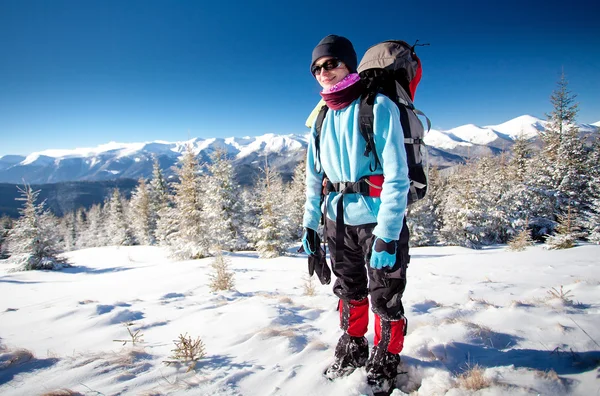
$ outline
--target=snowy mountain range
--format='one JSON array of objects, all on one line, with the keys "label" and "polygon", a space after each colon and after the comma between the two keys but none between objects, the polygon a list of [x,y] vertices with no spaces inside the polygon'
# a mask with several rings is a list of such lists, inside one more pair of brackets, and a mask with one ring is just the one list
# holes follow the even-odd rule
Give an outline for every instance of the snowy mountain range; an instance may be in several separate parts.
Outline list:
[{"label": "snowy mountain range", "polygon": [[[219,149],[223,150],[233,159],[239,181],[243,184],[251,184],[254,177],[264,165],[267,157],[270,166],[278,170],[288,179],[297,164],[304,157],[309,137],[309,133],[302,135],[283,135],[267,134],[259,137],[194,139],[182,142],[159,141],[140,143],[108,143],[97,147],[68,150],[48,150],[32,153],[28,156],[6,155],[0,158],[0,183],[21,183],[40,184],[70,181],[98,181],[125,178],[149,177],[152,172],[153,155],[157,157],[167,176],[172,174],[171,167],[177,163],[187,144],[191,144],[200,161],[209,162],[210,154]],[[531,116],[524,115],[501,124],[482,127],[470,124],[444,131],[432,130],[427,134],[425,140],[429,150],[429,164],[441,167],[452,166],[469,158],[496,154],[509,149],[521,133],[535,144],[539,143],[538,135],[547,122]],[[579,129],[583,135],[600,133],[600,121],[593,124],[582,124]]]}]

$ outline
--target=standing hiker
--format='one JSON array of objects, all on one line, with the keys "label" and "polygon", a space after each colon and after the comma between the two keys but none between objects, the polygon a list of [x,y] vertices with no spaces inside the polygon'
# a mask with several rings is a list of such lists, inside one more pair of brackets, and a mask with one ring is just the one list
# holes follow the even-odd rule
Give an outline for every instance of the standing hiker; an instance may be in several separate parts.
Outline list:
[{"label": "standing hiker", "polygon": [[[365,140],[360,130],[359,109],[365,86],[357,73],[357,58],[352,43],[342,36],[329,35],[321,40],[313,50],[310,71],[323,89],[321,94],[327,106],[325,115],[313,125],[308,147],[306,173],[307,196],[303,224],[305,230],[302,242],[304,249],[309,255],[309,271],[313,271],[315,263],[326,266],[317,231],[322,217],[321,204],[324,208],[324,235],[329,246],[332,269],[337,278],[332,290],[339,299],[340,327],[344,332],[336,345],[334,362],[325,372],[325,376],[332,379],[349,374],[357,368],[366,366],[369,384],[384,391],[394,387],[403,346],[406,324],[401,298],[406,287],[406,269],[409,261],[408,246],[409,235],[405,218],[409,181],[404,137],[398,107],[386,96],[377,93],[372,108],[372,142]],[[369,295],[375,318],[374,346],[370,354],[366,337],[369,317]]]}]

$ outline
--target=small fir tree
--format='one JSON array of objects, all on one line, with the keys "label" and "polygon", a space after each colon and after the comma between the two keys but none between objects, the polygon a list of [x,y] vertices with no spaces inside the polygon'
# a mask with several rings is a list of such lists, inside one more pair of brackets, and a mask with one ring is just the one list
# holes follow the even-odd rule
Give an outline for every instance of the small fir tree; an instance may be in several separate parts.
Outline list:
[{"label": "small fir tree", "polygon": [[[568,82],[563,71],[550,99],[554,110],[547,114],[548,120],[544,130],[540,133],[543,144],[533,179],[540,194],[545,195],[546,199],[551,205],[553,211],[551,220],[556,220],[559,214],[567,212],[567,207],[572,207],[578,214],[585,205],[582,199],[585,195],[586,176],[585,161],[586,156],[583,143],[579,136],[579,129],[576,123],[576,118],[578,111],[578,105],[575,101],[575,97],[568,88]],[[580,222],[579,218],[573,218],[571,222]]]},{"label": "small fir tree", "polygon": [[152,210],[149,191],[148,187],[144,178],[140,178],[137,186],[132,195],[129,203],[130,207],[129,211],[130,215],[129,223],[131,226],[132,233],[135,240],[138,244],[147,245],[153,245],[155,242],[154,237],[156,224]]},{"label": "small fir tree", "polygon": [[528,246],[533,246],[534,242],[531,236],[531,232],[528,227],[528,223],[526,219],[525,225],[517,234],[508,241],[508,250],[517,251],[524,251]]},{"label": "small fir tree", "polygon": [[8,216],[4,216],[0,218],[0,259],[4,259],[8,257],[7,249],[6,244],[7,246],[6,240],[10,231],[12,228],[12,220]]},{"label": "small fir tree", "polygon": [[555,234],[548,237],[546,241],[546,248],[551,250],[572,248],[572,247],[576,246],[577,240],[580,236],[580,231],[578,228],[576,223],[572,221],[573,215],[571,208],[569,206],[566,215],[559,215],[559,219]]},{"label": "small fir tree", "polygon": [[[561,160],[557,165],[557,172],[563,177],[556,177],[559,181],[558,187],[559,209],[564,212],[566,208],[570,207],[579,214],[588,204],[585,199],[588,176],[588,170],[585,162],[587,154],[582,141],[579,136],[579,129],[575,127],[566,129],[565,134],[562,140],[559,152]],[[582,225],[580,216],[577,218],[573,217],[572,221],[576,223],[581,227]]]},{"label": "small fir tree", "polygon": [[479,201],[478,205],[481,209],[481,218],[483,233],[481,240],[483,244],[505,243],[516,231],[512,228],[508,218],[510,209],[512,202],[502,199],[510,189],[511,176],[507,171],[507,163],[505,153],[501,155],[494,157],[482,157],[474,163],[475,169],[475,187],[478,191]]},{"label": "small fir tree", "polygon": [[125,205],[118,189],[115,188],[109,200],[105,205],[106,209],[106,215],[105,232],[108,238],[108,244],[115,246],[127,246],[133,244],[133,238],[130,227],[125,211]]},{"label": "small fir tree", "polygon": [[84,225],[80,234],[78,245],[81,248],[89,248],[94,247],[107,246],[109,243],[104,225],[106,214],[101,204],[93,204],[85,214],[85,218]]},{"label": "small fir tree", "polygon": [[526,249],[526,247],[533,245],[533,240],[528,229],[525,228],[520,231],[508,242],[509,250],[516,251],[522,251]]},{"label": "small fir tree", "polygon": [[242,215],[241,233],[248,242],[247,249],[256,250],[257,232],[259,221],[259,216],[261,211],[260,206],[260,198],[255,194],[259,194],[257,190],[254,186],[244,188],[241,193]]},{"label": "small fir tree", "polygon": [[83,248],[83,235],[86,230],[87,225],[86,222],[86,212],[84,208],[80,208],[75,211],[75,227],[77,235],[75,243],[75,249],[79,249]]},{"label": "small fir tree", "polygon": [[525,229],[529,229],[529,219],[533,217],[537,219],[544,218],[548,215],[548,205],[545,199],[536,205],[535,199],[544,197],[538,197],[535,193],[535,189],[530,189],[532,174],[532,162],[535,157],[530,141],[526,139],[522,132],[516,139],[512,149],[512,156],[508,161],[504,169],[506,187],[501,198],[501,204],[505,212],[506,225],[505,232],[507,239],[513,239]]},{"label": "small fir tree", "polygon": [[157,215],[156,229],[154,234],[158,244],[162,246],[169,246],[172,239],[173,235],[177,230],[178,225],[178,216],[175,207],[173,196],[169,196],[169,202],[158,210]]},{"label": "small fir tree", "polygon": [[458,167],[448,180],[448,188],[444,203],[443,216],[443,227],[441,231],[442,240],[444,244],[462,246],[469,248],[476,249],[480,248],[485,241],[485,224],[486,208],[482,206],[481,191],[478,187],[474,179],[475,173],[475,166],[471,163]]},{"label": "small fir tree", "polygon": [[165,244],[169,234],[172,232],[172,218],[168,218],[169,208],[173,207],[171,197],[166,180],[165,180],[158,160],[155,155],[153,158],[153,168],[152,177],[149,184],[148,192],[151,210],[150,211],[150,222],[149,227],[151,231],[153,240],[161,244]]},{"label": "small fir tree", "polygon": [[258,203],[260,212],[258,216],[258,228],[255,233],[256,243],[256,248],[259,253],[261,258],[272,258],[280,256],[286,251],[286,244],[288,240],[288,235],[289,225],[286,218],[286,210],[284,206],[283,191],[283,182],[280,174],[269,167],[267,160],[263,172],[263,177],[257,185],[257,190],[256,195],[259,199]]},{"label": "small fir tree", "polygon": [[43,204],[35,204],[40,191],[34,191],[28,184],[22,188],[18,187],[22,196],[16,200],[23,201],[23,207],[19,210],[20,218],[14,224],[7,237],[8,249],[11,255],[9,261],[17,265],[19,270],[54,270],[69,266],[67,260],[59,255],[61,253],[58,232],[57,234],[58,221],[49,211],[44,209]]},{"label": "small fir tree", "polygon": [[167,183],[163,175],[158,159],[154,155],[153,160],[153,168],[152,177],[150,181],[150,185],[149,190],[150,200],[154,206],[153,207],[154,211],[159,209],[168,203],[169,197],[169,192]]},{"label": "small fir tree", "polygon": [[522,183],[528,178],[529,164],[533,154],[533,151],[531,147],[531,143],[529,139],[525,138],[523,131],[516,138],[512,147],[512,156],[508,163],[508,172],[512,177],[513,181],[517,183]]},{"label": "small fir tree", "polygon": [[556,164],[559,160],[561,142],[568,129],[577,128],[575,123],[578,110],[578,105],[575,101],[576,95],[573,95],[568,88],[568,81],[563,70],[557,83],[557,87],[552,93],[550,97],[550,101],[553,107],[551,112],[546,114],[548,121],[544,129],[540,134],[543,144],[542,150],[550,164]]},{"label": "small fir tree", "polygon": [[67,213],[61,218],[59,220],[59,230],[61,237],[62,246],[62,250],[67,251],[71,251],[76,249],[77,245],[77,241],[79,236],[77,226],[77,216],[76,211],[72,211]]},{"label": "small fir tree", "polygon": [[230,269],[230,261],[222,254],[220,250],[217,250],[213,261],[211,265],[212,272],[209,276],[210,278],[210,282],[209,286],[212,291],[223,291],[232,290],[235,284],[234,277],[234,273]]},{"label": "small fir tree", "polygon": [[218,250],[224,249],[231,251],[245,247],[247,244],[242,235],[242,205],[240,197],[240,187],[235,180],[233,164],[224,151],[218,150],[211,155],[212,163],[207,166],[207,174],[202,177],[203,213],[206,222],[210,237],[209,245],[216,246]]},{"label": "small fir tree", "polygon": [[209,237],[205,223],[200,185],[199,166],[191,143],[188,143],[181,162],[181,166],[175,169],[178,179],[173,185],[174,194],[173,199],[174,207],[169,216],[173,216],[174,223],[173,227],[174,231],[168,236],[167,242],[170,248],[172,256],[181,260],[202,258],[208,255]]},{"label": "small fir tree", "polygon": [[517,184],[509,192],[512,196],[507,197],[508,201],[512,200],[515,204],[516,212],[515,218],[518,223],[517,226],[521,225],[525,218],[529,218],[529,226],[535,239],[540,240],[545,239],[545,235],[552,233],[556,225],[555,219],[556,207],[556,197],[554,192],[549,186],[549,177],[547,177],[547,167],[549,166],[544,153],[541,151],[534,155],[529,163],[528,171],[527,173],[529,177],[525,180],[522,186]]},{"label": "small fir tree", "polygon": [[307,296],[314,296],[316,293],[316,282],[314,281],[314,277],[310,276],[306,273],[303,278],[303,282],[302,286],[303,290],[303,294]]},{"label": "small fir tree", "polygon": [[177,215],[175,209],[175,204],[164,177],[157,158],[155,156],[153,164],[153,173],[149,190],[152,219],[154,231],[153,236],[155,240],[159,245],[168,246],[172,234],[176,232],[177,228]]}]

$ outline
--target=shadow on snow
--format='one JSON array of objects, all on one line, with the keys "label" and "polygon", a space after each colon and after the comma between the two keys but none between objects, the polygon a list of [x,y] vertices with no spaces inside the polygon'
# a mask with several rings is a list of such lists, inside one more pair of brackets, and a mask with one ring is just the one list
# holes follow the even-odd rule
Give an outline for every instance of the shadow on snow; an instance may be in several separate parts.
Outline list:
[{"label": "shadow on snow", "polygon": [[6,384],[14,379],[18,375],[28,373],[32,373],[35,371],[49,368],[55,364],[60,360],[56,358],[38,359],[33,357],[27,361],[20,364],[16,363],[12,364],[7,364],[6,368],[1,368],[5,366],[3,363],[9,363],[0,361],[0,385]]},{"label": "shadow on snow", "polygon": [[23,284],[36,284],[45,283],[47,282],[33,281],[23,281],[10,279],[6,279],[0,278],[0,283],[4,283]]},{"label": "shadow on snow", "polygon": [[134,269],[129,267],[121,267],[103,268],[97,269],[99,268],[92,268],[84,266],[72,266],[74,267],[65,268],[60,271],[62,272],[72,274],[78,274],[82,273],[93,274],[101,274],[115,272],[120,272],[129,270]]},{"label": "shadow on snow", "polygon": [[454,342],[444,346],[440,345],[433,349],[436,356],[443,356],[442,361],[446,368],[453,372],[461,372],[475,364],[485,367],[507,366],[512,365],[516,368],[526,368],[544,371],[553,370],[559,375],[579,374],[594,369],[600,365],[600,351],[587,351],[583,352],[565,351],[554,351],[527,349],[511,349],[504,351],[483,346]]}]

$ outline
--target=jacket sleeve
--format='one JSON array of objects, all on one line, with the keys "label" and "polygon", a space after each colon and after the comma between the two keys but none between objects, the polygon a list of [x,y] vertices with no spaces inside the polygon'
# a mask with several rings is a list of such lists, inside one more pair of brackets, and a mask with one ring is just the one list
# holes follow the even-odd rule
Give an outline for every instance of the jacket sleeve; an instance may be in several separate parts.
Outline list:
[{"label": "jacket sleeve", "polygon": [[397,106],[386,97],[379,95],[374,106],[374,120],[373,124],[376,149],[383,169],[384,179],[382,187],[380,207],[377,217],[377,224],[373,231],[376,236],[394,240],[399,239],[407,204],[407,200],[410,182],[408,175],[407,158],[404,143],[404,135],[400,121],[400,115]]},{"label": "jacket sleeve", "polygon": [[320,160],[317,157],[315,146],[316,131],[313,125],[308,144],[306,163],[306,197],[303,221],[303,226],[315,230],[318,228],[321,217],[321,207],[320,209],[322,186],[323,172]]}]

